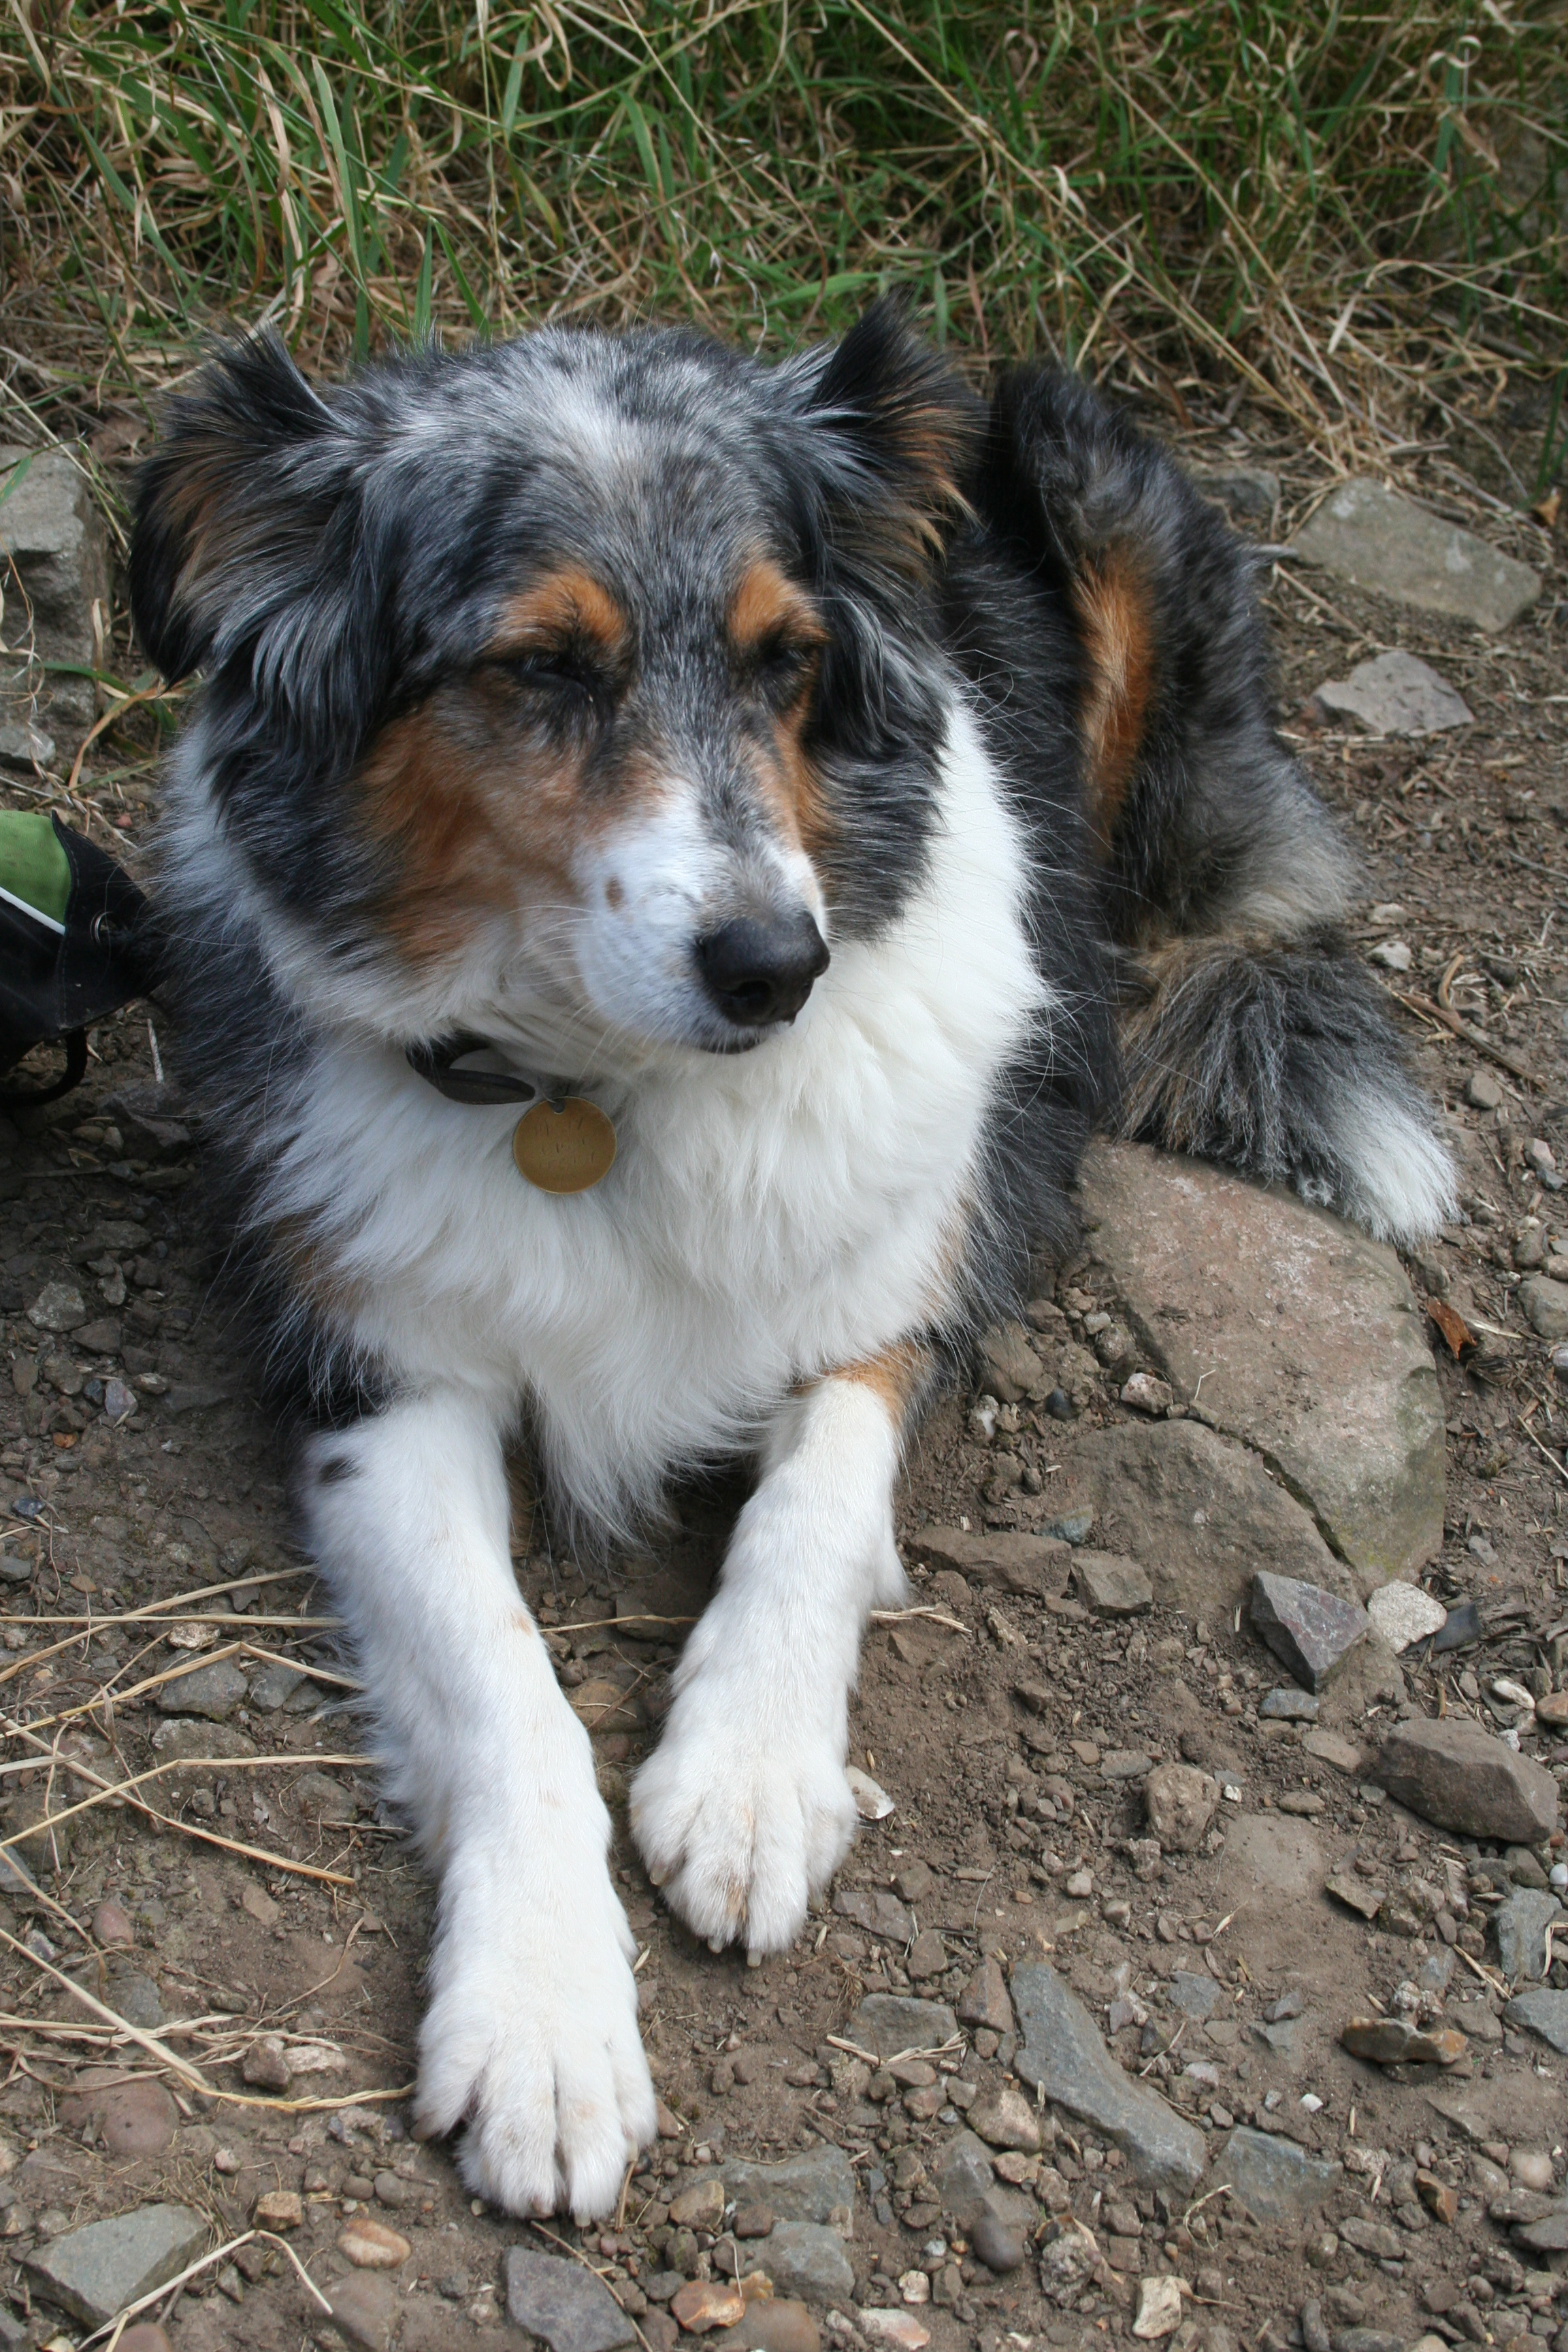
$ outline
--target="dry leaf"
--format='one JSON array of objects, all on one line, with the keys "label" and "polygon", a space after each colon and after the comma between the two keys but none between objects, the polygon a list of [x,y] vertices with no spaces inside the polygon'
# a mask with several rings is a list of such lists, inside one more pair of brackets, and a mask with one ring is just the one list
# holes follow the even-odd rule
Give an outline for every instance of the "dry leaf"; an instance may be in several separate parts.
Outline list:
[{"label": "dry leaf", "polygon": [[1458,1312],[1441,1299],[1429,1298],[1426,1303],[1428,1314],[1436,1326],[1451,1354],[1457,1359],[1465,1348],[1474,1348],[1478,1344],[1476,1337]]}]

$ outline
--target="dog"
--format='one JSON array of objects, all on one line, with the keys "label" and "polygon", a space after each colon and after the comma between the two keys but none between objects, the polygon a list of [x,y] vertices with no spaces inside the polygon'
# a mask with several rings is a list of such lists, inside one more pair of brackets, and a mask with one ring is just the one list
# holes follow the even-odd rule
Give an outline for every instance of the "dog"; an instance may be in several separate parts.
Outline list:
[{"label": "dog", "polygon": [[711,1601],[684,1649],[662,1741],[634,1780],[630,1826],[668,1905],[714,1948],[787,1948],[852,1840],[846,1713],[867,1612],[904,1592],[891,1513],[902,1448],[923,1406],[1016,1293],[1031,1243],[1069,1244],[1075,1166],[1096,1122],[1294,1187],[1382,1236],[1412,1243],[1452,1212],[1453,1171],[1374,989],[1338,931],[1353,864],[1276,728],[1251,558],[1163,453],[1079,380],[1037,366],[1008,373],[984,401],[885,303],[837,342],[769,363],[683,331],[541,331],[508,344],[394,356],[322,391],[265,334],[216,356],[172,404],[142,480],[130,568],[136,629],[165,677],[204,676],[169,766],[157,890],[184,1077],[204,1114],[225,1244],[293,1424],[303,1525],[357,1649],[390,1785],[440,1885],[416,2104],[424,2135],[455,2132],[470,2189],[512,2211],[607,2212],[656,2114],[593,1758],[512,1575],[504,1448],[526,1432],[558,1510],[584,1542],[646,1526],[671,1472],[741,1454],[758,1465]]}]

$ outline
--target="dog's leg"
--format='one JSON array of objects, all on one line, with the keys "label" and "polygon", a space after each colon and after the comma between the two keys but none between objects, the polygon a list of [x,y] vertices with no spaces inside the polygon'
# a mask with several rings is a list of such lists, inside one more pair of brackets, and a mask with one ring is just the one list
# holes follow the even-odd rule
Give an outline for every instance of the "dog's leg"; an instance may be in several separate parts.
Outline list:
[{"label": "dog's leg", "polygon": [[905,1582],[894,1545],[891,1505],[905,1418],[928,1364],[919,1349],[901,1347],[873,1361],[822,1379],[782,1405],[770,1432],[762,1481],[741,1514],[716,1594],[685,1648],[664,1739],[633,1784],[633,1832],[665,1897],[715,1949],[741,1938],[753,1953],[786,1948],[805,1923],[809,1898],[826,1885],[851,1841],[857,1814],[845,1776],[847,1701],[868,1611],[901,1596]]},{"label": "dog's leg", "polygon": [[521,1599],[510,1563],[508,1499],[498,1418],[474,1396],[447,1391],[397,1403],[380,1416],[309,1441],[303,1482],[311,1539],[353,1634],[377,1723],[392,1797],[410,1816],[441,1885],[422,2046],[416,2121],[427,2136],[467,2126],[458,2165],[471,2189],[516,2213],[568,2207],[581,2220],[613,2210],[630,2147],[653,2136],[654,2097],[638,2033],[630,1933],[607,1874],[608,1816],[597,1791],[588,1736],[560,1693],[544,1644]]}]

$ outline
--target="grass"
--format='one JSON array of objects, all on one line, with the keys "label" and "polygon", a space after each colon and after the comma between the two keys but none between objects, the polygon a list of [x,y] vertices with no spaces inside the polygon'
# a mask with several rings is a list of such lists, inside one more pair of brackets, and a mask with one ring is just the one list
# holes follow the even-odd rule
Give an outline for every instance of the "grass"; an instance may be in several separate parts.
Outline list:
[{"label": "grass", "polygon": [[1485,407],[1501,362],[1537,376],[1543,390],[1538,491],[1561,460],[1568,202],[1568,45],[1562,0],[1206,0],[1183,6],[1124,0],[0,0],[0,187],[12,218],[0,251],[11,404],[147,403],[214,328],[274,317],[307,365],[336,367],[394,339],[512,331],[547,317],[683,317],[763,345],[839,330],[879,288],[908,286],[937,338],[976,355],[1048,352],[1137,388],[1177,415],[1236,391],[1339,455],[1394,446]]}]

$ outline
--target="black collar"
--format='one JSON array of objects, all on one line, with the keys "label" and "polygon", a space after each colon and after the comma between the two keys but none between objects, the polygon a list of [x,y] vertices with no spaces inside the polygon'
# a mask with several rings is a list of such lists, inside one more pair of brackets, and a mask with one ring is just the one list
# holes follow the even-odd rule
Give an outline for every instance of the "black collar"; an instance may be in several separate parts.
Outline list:
[{"label": "black collar", "polygon": [[484,1038],[462,1033],[455,1038],[408,1045],[405,1055],[411,1068],[447,1099],[468,1106],[489,1106],[553,1100],[570,1091],[565,1086],[536,1081],[508,1071],[461,1066],[468,1057],[497,1050]]}]

